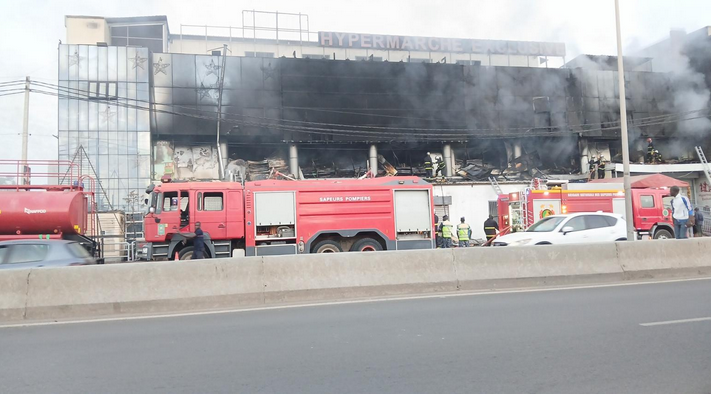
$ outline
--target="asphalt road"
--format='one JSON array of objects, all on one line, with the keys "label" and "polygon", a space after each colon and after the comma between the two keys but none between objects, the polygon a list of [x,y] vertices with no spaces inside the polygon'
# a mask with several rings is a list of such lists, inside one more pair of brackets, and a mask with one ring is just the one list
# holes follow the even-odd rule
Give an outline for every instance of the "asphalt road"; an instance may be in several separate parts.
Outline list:
[{"label": "asphalt road", "polygon": [[642,327],[643,323],[711,317],[711,279],[668,283],[521,293],[511,293],[319,306],[206,315],[0,329],[0,392],[180,393],[374,393],[499,393],[597,393],[602,392],[711,393],[711,319]]}]

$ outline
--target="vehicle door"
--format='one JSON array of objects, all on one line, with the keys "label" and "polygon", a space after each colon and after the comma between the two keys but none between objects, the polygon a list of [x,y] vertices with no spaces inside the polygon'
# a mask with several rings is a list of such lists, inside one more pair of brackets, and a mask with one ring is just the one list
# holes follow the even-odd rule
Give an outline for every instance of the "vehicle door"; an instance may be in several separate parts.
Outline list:
[{"label": "vehicle door", "polygon": [[156,237],[163,237],[168,234],[183,231],[189,231],[190,218],[189,213],[189,193],[186,191],[168,191],[162,193],[155,215],[160,221],[157,225]]},{"label": "vehicle door", "polygon": [[634,225],[638,230],[649,231],[656,223],[664,220],[663,211],[663,206],[660,205],[661,201],[655,192],[651,191],[640,190],[634,192]]},{"label": "vehicle door", "polygon": [[621,237],[620,235],[615,227],[617,220],[616,218],[610,216],[598,215],[585,215],[585,221],[587,229],[587,242],[594,243],[614,241]]},{"label": "vehicle door", "polygon": [[[587,242],[590,234],[586,224],[585,214],[571,218],[561,226],[559,240],[555,243],[562,244],[584,243]],[[566,233],[563,229],[569,228],[573,230]]]},{"label": "vehicle door", "polygon": [[227,239],[226,215],[224,199],[225,195],[223,191],[201,191],[196,192],[196,205],[195,218],[193,222],[200,222],[203,232],[209,234],[209,237],[214,240]]}]

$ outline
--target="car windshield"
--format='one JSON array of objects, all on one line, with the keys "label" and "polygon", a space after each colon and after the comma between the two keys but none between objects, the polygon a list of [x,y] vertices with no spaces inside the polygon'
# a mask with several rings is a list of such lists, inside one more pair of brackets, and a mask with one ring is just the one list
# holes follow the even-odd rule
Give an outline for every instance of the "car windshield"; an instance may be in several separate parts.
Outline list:
[{"label": "car windshield", "polygon": [[558,216],[560,217],[549,217],[539,221],[527,229],[526,232],[550,232],[554,230],[560,223],[565,217]]},{"label": "car windshield", "polygon": [[85,258],[89,258],[91,256],[90,255],[84,246],[83,246],[79,243],[69,243],[67,246],[71,252],[75,257]]}]

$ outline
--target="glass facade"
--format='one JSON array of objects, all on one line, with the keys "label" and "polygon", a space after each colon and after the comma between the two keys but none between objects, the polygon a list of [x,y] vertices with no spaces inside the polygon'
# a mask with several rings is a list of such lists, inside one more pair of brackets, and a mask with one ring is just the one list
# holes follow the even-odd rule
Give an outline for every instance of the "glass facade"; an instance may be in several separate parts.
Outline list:
[{"label": "glass facade", "polygon": [[96,179],[96,200],[100,210],[120,209],[129,211],[135,202],[135,194],[140,199],[150,181],[151,171],[151,141],[149,117],[149,56],[147,48],[79,45],[59,45],[59,91],[58,110],[59,160],[73,160],[82,167],[82,172]]}]

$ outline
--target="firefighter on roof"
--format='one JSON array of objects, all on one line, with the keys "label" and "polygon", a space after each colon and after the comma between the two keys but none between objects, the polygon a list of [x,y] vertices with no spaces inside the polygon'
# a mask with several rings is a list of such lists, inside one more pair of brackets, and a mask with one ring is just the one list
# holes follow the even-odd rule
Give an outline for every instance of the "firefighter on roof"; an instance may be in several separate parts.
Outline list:
[{"label": "firefighter on roof", "polygon": [[443,161],[442,157],[437,157],[437,168],[436,172],[435,177],[440,175],[441,172],[442,174],[443,177],[444,175],[444,171],[446,166],[444,161]]},{"label": "firefighter on roof", "polygon": [[651,137],[647,139],[648,146],[647,147],[647,152],[645,156],[645,163],[650,164],[658,164],[662,163],[662,155],[654,146],[652,138]]},{"label": "firefighter on roof", "polygon": [[426,171],[426,176],[428,177],[432,177],[434,176],[433,165],[430,153],[428,152],[425,158],[424,163],[424,167]]},{"label": "firefighter on roof", "polygon": [[597,162],[597,178],[600,179],[604,179],[605,177],[605,171],[606,163],[603,156],[599,154]]}]

